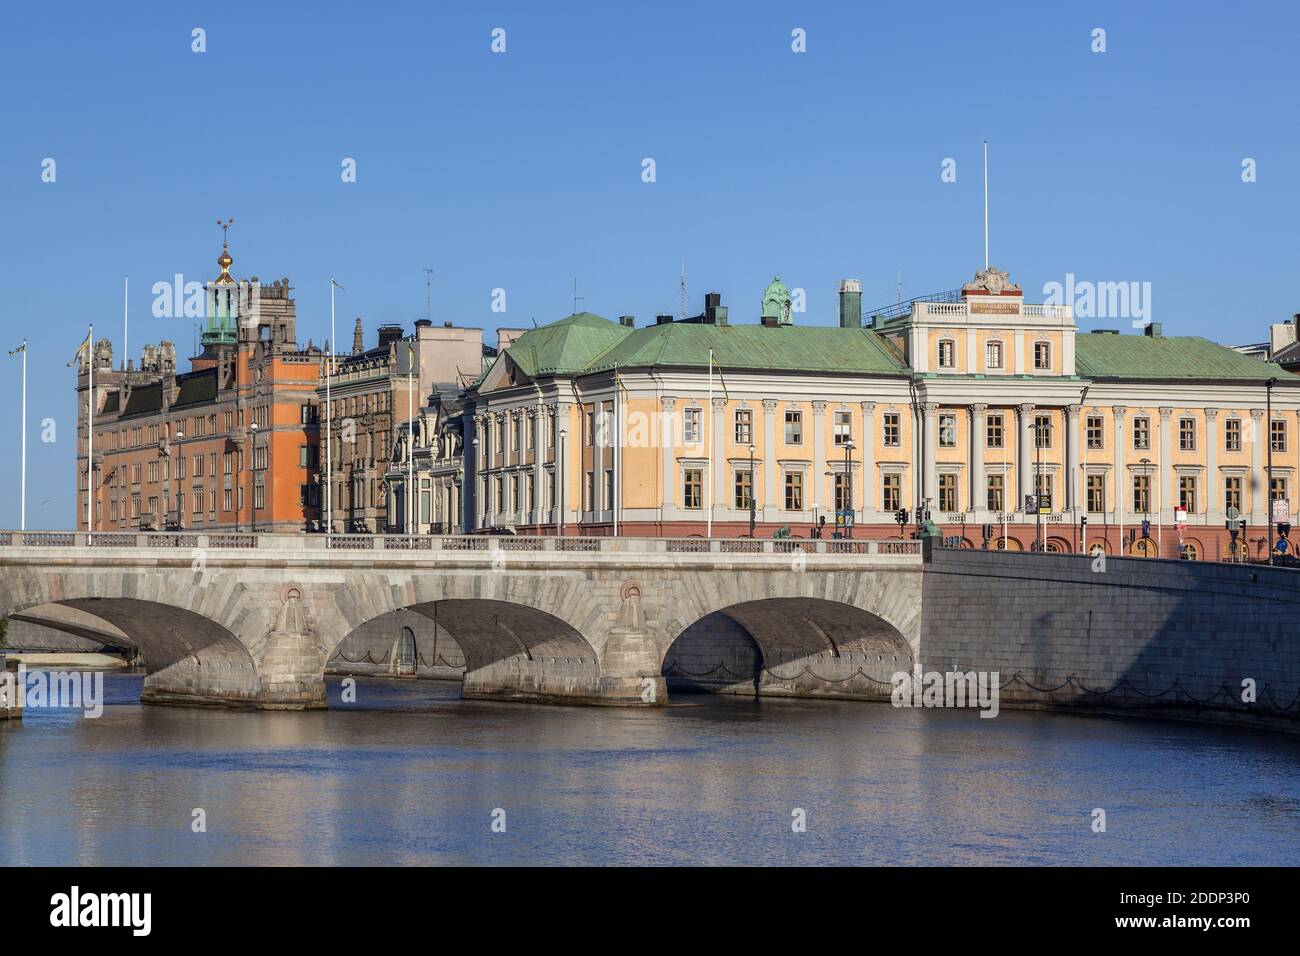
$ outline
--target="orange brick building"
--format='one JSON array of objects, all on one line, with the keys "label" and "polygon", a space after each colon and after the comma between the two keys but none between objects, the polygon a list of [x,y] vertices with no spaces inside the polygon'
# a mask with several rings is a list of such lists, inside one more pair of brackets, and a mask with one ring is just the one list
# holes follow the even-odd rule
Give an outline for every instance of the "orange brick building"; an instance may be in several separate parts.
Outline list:
[{"label": "orange brick building", "polygon": [[[296,309],[287,277],[263,287],[256,278],[237,282],[228,271],[233,260],[223,244],[219,276],[205,285],[206,317],[201,353],[191,360],[191,372],[177,373],[174,345],[145,346],[139,370],[126,358],[121,369],[114,369],[111,341],[98,340],[92,354],[82,351],[78,376],[77,528],[87,529],[87,494],[94,494],[94,531],[161,530],[287,532],[307,530],[319,521],[317,389],[325,353],[316,347],[299,348],[295,339]],[[87,483],[87,418],[90,363],[94,362],[94,432],[93,491]]]}]

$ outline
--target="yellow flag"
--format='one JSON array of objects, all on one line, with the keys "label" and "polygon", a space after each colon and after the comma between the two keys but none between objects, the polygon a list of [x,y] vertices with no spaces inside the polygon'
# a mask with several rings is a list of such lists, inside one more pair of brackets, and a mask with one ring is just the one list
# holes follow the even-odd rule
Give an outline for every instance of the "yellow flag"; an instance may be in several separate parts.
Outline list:
[{"label": "yellow flag", "polygon": [[86,338],[78,347],[74,354],[72,360],[68,363],[68,367],[72,367],[78,363],[81,359],[84,351],[86,357],[85,361],[89,364],[90,356],[89,352],[91,344],[91,332],[88,331]]}]

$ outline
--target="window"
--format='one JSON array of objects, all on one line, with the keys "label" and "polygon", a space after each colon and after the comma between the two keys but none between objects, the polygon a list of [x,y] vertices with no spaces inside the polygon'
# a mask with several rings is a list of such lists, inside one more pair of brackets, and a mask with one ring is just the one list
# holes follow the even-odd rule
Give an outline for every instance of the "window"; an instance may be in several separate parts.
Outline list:
[{"label": "window", "polygon": [[1049,474],[1036,474],[1034,482],[1035,490],[1038,500],[1039,511],[1043,509],[1051,510],[1053,502],[1053,476]]},{"label": "window", "polygon": [[801,472],[786,472],[784,476],[784,486],[785,510],[792,511],[803,511],[803,476]]},{"label": "window", "polygon": [[784,439],[786,444],[798,445],[802,444],[802,412],[798,410],[786,410],[784,417]]},{"label": "window", "polygon": [[1276,452],[1286,452],[1286,425],[1285,421],[1275,419],[1270,421],[1270,437],[1271,449]]},{"label": "window", "polygon": [[[499,455],[504,453],[505,445],[505,425],[503,421],[498,428],[494,428],[495,438],[495,452]],[[587,444],[591,444],[589,432]]]},{"label": "window", "polygon": [[939,480],[938,497],[940,511],[953,512],[958,511],[957,486],[957,475],[950,473],[938,475]]},{"label": "window", "polygon": [[1270,500],[1287,500],[1287,479],[1284,477],[1273,477],[1270,483]]},{"label": "window", "polygon": [[614,506],[615,496],[614,473],[612,469],[606,469],[604,475],[604,495],[603,510],[612,510]]},{"label": "window", "polygon": [[1227,477],[1225,481],[1224,507],[1226,512],[1229,509],[1236,509],[1239,514],[1242,507],[1242,479],[1239,477]]},{"label": "window", "polygon": [[512,415],[512,419],[510,431],[511,439],[510,445],[512,451],[518,451],[520,447],[520,432],[522,428],[522,422],[517,418]]},{"label": "window", "polygon": [[994,340],[986,342],[986,354],[985,363],[987,369],[1001,369],[1003,366],[1003,351],[1001,341]]},{"label": "window", "polygon": [[882,477],[882,509],[887,512],[897,512],[901,507],[901,476],[896,474],[887,474]]},{"label": "window", "polygon": [[1179,419],[1179,449],[1183,451],[1190,451],[1195,450],[1195,421],[1193,418],[1185,417]]},{"label": "window", "polygon": [[265,487],[261,482],[254,485],[254,509],[264,509],[265,505]]},{"label": "window", "polygon": [[1104,477],[1100,475],[1088,475],[1086,479],[1086,510],[1090,513],[1105,513]]},{"label": "window", "polygon": [[[223,511],[228,512],[232,511],[232,490],[228,488],[223,490]],[[306,499],[304,495],[302,504],[306,504]],[[303,488],[308,487],[304,485]]]},{"label": "window", "polygon": [[955,342],[950,339],[944,339],[939,341],[938,346],[938,366],[941,368],[954,368]]},{"label": "window", "polygon": [[846,475],[837,472],[833,477],[834,507],[837,512],[851,510],[852,506],[849,495],[850,491]]},{"label": "window", "polygon": [[1133,448],[1136,450],[1150,450],[1150,418],[1143,416],[1138,416],[1133,419]]},{"label": "window", "polygon": [[526,475],[525,483],[526,491],[526,499],[525,508],[528,514],[532,514],[535,510],[536,506],[535,493],[535,477],[534,473],[530,472]]},{"label": "window", "polygon": [[1148,515],[1150,511],[1150,475],[1136,475],[1133,480],[1133,512]]},{"label": "window", "polygon": [[593,510],[594,490],[594,474],[591,470],[584,473],[583,500],[583,510],[589,512]]},{"label": "window", "polygon": [[1049,342],[1043,341],[1037,341],[1034,344],[1033,356],[1034,354],[1034,366],[1035,370],[1051,370],[1051,347]]},{"label": "window", "polygon": [[852,439],[852,426],[851,411],[836,411],[834,415],[833,430],[833,443],[837,446],[848,444]]},{"label": "window", "polygon": [[940,447],[955,448],[957,444],[956,416],[952,414],[939,414],[938,419],[938,443]]},{"label": "window", "polygon": [[1196,510],[1196,477],[1182,476],[1179,480],[1179,505],[1190,514],[1194,514]]},{"label": "window", "polygon": [[734,439],[736,443],[746,445],[752,442],[752,411],[748,409],[739,409],[735,412],[734,421]]},{"label": "window", "polygon": [[683,409],[683,441],[689,445],[701,442],[701,430],[702,410],[697,407]]},{"label": "window", "polygon": [[688,509],[702,509],[702,468],[685,468],[684,473],[683,497],[684,507]]},{"label": "window", "polygon": [[751,504],[752,492],[752,476],[750,470],[737,470],[734,475],[734,507],[739,510],[748,510]]},{"label": "window", "polygon": [[1086,447],[1091,450],[1104,448],[1103,433],[1104,421],[1101,416],[1087,416],[1085,424],[1086,440]]},{"label": "window", "polygon": [[1225,420],[1225,425],[1224,438],[1226,451],[1241,451],[1242,429],[1242,421],[1238,418],[1230,418]]},{"label": "window", "polygon": [[986,505],[988,510],[992,512],[1001,512],[1004,508],[1004,475],[990,475],[987,479],[987,486]]},{"label": "window", "polygon": [[896,412],[886,412],[883,416],[883,433],[882,437],[883,445],[889,447],[897,447],[901,445],[901,435],[900,414]]},{"label": "window", "polygon": [[987,448],[1004,448],[1004,418],[1001,413],[989,414],[986,421]]},{"label": "window", "polygon": [[1033,422],[1034,442],[1036,448],[1045,449],[1051,448],[1051,437],[1052,421],[1050,415],[1036,415]]},{"label": "window", "polygon": [[584,446],[591,447],[594,445],[596,424],[596,413],[594,409],[589,409],[584,416]]}]

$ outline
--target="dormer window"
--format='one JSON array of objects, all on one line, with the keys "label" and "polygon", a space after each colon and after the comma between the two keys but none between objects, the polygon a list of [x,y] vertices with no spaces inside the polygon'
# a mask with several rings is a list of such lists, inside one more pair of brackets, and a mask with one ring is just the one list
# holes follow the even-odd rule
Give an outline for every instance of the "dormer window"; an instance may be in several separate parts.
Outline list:
[{"label": "dormer window", "polygon": [[1003,355],[1002,342],[998,340],[991,340],[986,343],[986,369],[1003,369]]},{"label": "dormer window", "polygon": [[953,340],[949,339],[944,339],[939,341],[938,346],[938,366],[941,368],[950,369],[955,367],[955,344]]}]

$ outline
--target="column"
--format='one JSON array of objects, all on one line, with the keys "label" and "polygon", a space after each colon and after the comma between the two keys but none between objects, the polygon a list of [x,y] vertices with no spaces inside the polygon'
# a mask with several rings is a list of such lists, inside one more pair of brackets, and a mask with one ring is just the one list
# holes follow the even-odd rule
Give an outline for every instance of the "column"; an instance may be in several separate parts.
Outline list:
[{"label": "column", "polygon": [[1066,496],[1065,510],[1075,512],[1083,510],[1086,503],[1083,498],[1083,489],[1080,484],[1081,461],[1080,452],[1080,437],[1079,433],[1081,405],[1068,405],[1066,409],[1066,427],[1067,451],[1065,464]]},{"label": "column", "polygon": [[924,403],[922,407],[923,454],[924,462],[923,496],[926,508],[937,510],[938,501],[937,497],[938,477],[936,455],[936,414],[939,407],[937,403]]},{"label": "column", "polygon": [[1033,428],[1033,416],[1036,406],[1032,404],[1023,404],[1018,407],[1019,415],[1019,436],[1017,448],[1017,460],[1018,498],[1012,511],[1023,511],[1026,496],[1033,493],[1032,470],[1034,441]]},{"label": "column", "polygon": [[569,445],[573,438],[570,425],[572,403],[558,401],[554,407],[556,419],[555,433],[556,439],[554,470],[556,485],[556,513],[555,518],[557,526],[562,517],[566,527],[574,522],[569,507],[569,497],[574,486],[570,474],[572,466]]},{"label": "column", "polygon": [[878,510],[873,503],[879,499],[874,470],[874,441],[876,433],[875,418],[876,402],[864,401],[860,403],[863,420],[862,432],[858,444],[862,458],[862,464],[860,484],[861,490],[857,496],[861,502],[861,515],[860,519],[863,524],[872,523],[878,519]]},{"label": "column", "polygon": [[1223,511],[1223,497],[1219,484],[1217,469],[1217,428],[1218,408],[1206,408],[1204,412],[1205,416],[1205,430],[1206,468],[1203,486],[1199,493],[1204,503],[1204,524],[1213,527],[1221,526],[1225,518]]},{"label": "column", "polygon": [[726,442],[726,433],[725,412],[728,401],[724,398],[714,398],[712,402],[712,426],[710,435],[713,451],[709,479],[710,489],[715,507],[714,521],[721,519],[716,510],[727,509],[726,488],[726,460],[725,456]]},{"label": "column", "polygon": [[[778,520],[777,479],[777,410],[778,404],[776,400],[764,399],[763,404],[762,483],[761,496],[756,498],[756,505],[759,509],[761,521]],[[757,476],[752,476],[751,480],[755,482],[752,492],[758,496]]]},{"label": "column", "polygon": [[813,401],[813,458],[809,480],[809,486],[806,490],[808,497],[805,502],[805,507],[809,509],[817,508],[823,511],[827,510],[824,499],[825,481],[824,472],[827,467],[825,452],[825,411],[828,403],[822,401]]},{"label": "column", "polygon": [[659,399],[661,404],[659,426],[661,453],[661,476],[662,488],[659,507],[661,521],[665,520],[676,505],[676,483],[677,479],[675,455],[675,418],[676,397],[664,396]]},{"label": "column", "polygon": [[1160,455],[1157,473],[1159,519],[1162,524],[1171,524],[1173,508],[1177,501],[1176,496],[1170,493],[1170,483],[1166,478],[1173,474],[1172,459],[1172,430],[1170,424],[1170,419],[1173,411],[1172,407],[1160,407],[1158,411],[1159,415],[1159,441]]},{"label": "column", "polygon": [[1128,484],[1126,479],[1125,458],[1126,446],[1124,434],[1127,410],[1126,406],[1112,406],[1114,430],[1114,474],[1112,506],[1115,512],[1116,521],[1121,527],[1126,523]]},{"label": "column", "polygon": [[528,411],[533,431],[533,507],[531,520],[534,525],[541,525],[545,520],[546,509],[544,501],[544,451],[546,415],[545,406],[540,402]]},{"label": "column", "polygon": [[988,405],[976,403],[969,406],[969,459],[970,465],[969,488],[969,506],[966,510],[975,513],[987,510],[986,478],[985,473],[985,449],[987,442],[986,417]]},{"label": "column", "polygon": [[1251,457],[1250,504],[1249,521],[1252,526],[1266,526],[1269,490],[1264,462],[1264,442],[1268,440],[1267,432],[1263,423],[1264,409],[1254,408],[1249,410],[1251,418],[1250,433]]}]

